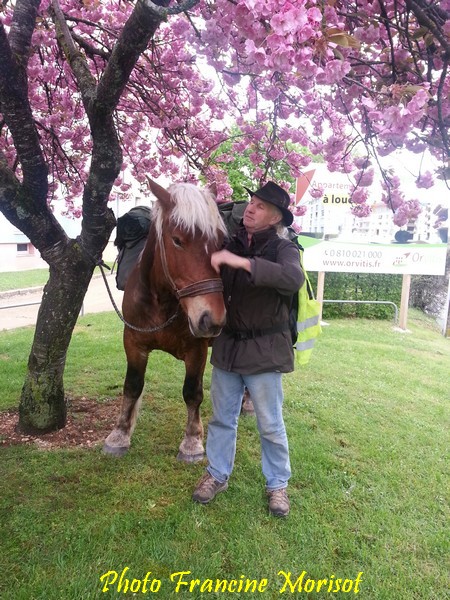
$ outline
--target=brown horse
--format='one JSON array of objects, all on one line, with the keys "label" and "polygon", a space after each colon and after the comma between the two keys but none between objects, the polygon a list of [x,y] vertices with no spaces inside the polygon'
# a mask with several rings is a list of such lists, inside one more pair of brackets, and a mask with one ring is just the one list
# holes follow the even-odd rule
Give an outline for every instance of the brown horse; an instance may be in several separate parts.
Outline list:
[{"label": "brown horse", "polygon": [[223,288],[221,280],[211,266],[211,254],[221,246],[226,230],[212,196],[191,184],[174,184],[167,190],[152,181],[151,188],[157,199],[152,214],[152,222],[145,247],[126,284],[123,298],[124,338],[127,366],[121,410],[115,427],[105,441],[104,452],[119,456],[128,451],[142,396],[149,353],[155,349],[162,350],[185,362],[185,376],[182,395],[187,406],[187,423],[184,437],[179,448],[178,458],[186,462],[195,462],[204,458],[203,427],[200,415],[200,405],[203,399],[203,377],[210,338],[218,335],[225,322],[226,313],[222,294]]}]

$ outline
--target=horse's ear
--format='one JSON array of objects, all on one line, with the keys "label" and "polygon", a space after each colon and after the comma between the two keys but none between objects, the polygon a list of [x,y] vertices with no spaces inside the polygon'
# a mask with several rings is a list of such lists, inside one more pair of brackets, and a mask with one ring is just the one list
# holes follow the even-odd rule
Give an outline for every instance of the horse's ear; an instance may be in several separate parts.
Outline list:
[{"label": "horse's ear", "polygon": [[206,186],[206,190],[211,194],[214,200],[217,198],[217,187],[216,182],[212,182],[214,183],[211,183]]},{"label": "horse's ear", "polygon": [[164,204],[170,203],[171,199],[171,197],[168,191],[151,179],[149,177],[148,181],[149,181],[150,188],[153,194]]}]

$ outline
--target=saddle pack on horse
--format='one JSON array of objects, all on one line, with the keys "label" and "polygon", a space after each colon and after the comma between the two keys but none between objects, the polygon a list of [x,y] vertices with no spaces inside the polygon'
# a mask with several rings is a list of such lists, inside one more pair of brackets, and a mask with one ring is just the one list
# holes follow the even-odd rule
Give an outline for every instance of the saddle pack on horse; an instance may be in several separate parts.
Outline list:
[{"label": "saddle pack on horse", "polygon": [[118,250],[118,255],[116,259],[117,268],[116,275],[116,285],[119,290],[124,290],[127,279],[130,273],[145,245],[151,222],[151,208],[144,206],[138,206],[133,208],[121,217],[117,218],[117,227],[116,238],[114,243]]}]

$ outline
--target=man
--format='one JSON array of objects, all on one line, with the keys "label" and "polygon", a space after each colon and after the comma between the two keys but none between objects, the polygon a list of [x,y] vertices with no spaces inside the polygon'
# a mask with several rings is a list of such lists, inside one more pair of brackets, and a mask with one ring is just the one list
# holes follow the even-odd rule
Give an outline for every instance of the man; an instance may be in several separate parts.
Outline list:
[{"label": "man", "polygon": [[214,340],[211,358],[213,366],[211,388],[213,414],[208,426],[206,450],[209,464],[205,473],[198,483],[193,495],[195,501],[205,504],[213,499],[217,493],[225,491],[234,465],[238,421],[244,389],[247,387],[253,400],[261,443],[263,473],[265,477],[270,512],[276,516],[287,516],[290,509],[286,488],[291,474],[287,436],[282,413],[283,395],[281,373],[294,371],[294,354],[289,325],[289,308],[292,296],[298,292],[304,278],[299,259],[299,250],[295,244],[282,236],[287,226],[291,225],[293,216],[289,209],[290,199],[286,191],[271,180],[255,192],[248,191],[252,197],[243,215],[243,225],[223,250],[214,253],[211,260],[213,267],[222,275],[227,313],[227,323],[220,336]]}]

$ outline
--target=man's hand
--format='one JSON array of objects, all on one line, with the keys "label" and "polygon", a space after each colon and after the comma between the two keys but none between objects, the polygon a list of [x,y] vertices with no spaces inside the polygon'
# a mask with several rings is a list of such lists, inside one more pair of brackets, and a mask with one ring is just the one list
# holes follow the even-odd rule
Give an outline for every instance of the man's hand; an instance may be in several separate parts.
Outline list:
[{"label": "man's hand", "polygon": [[251,263],[249,259],[239,256],[227,250],[222,250],[213,253],[211,257],[211,264],[215,271],[219,274],[221,265],[226,265],[232,268],[237,269],[243,269],[250,273],[251,273]]}]

